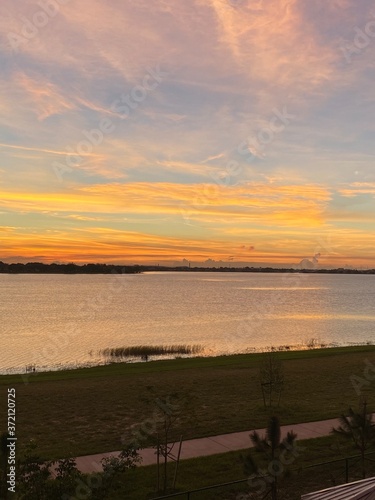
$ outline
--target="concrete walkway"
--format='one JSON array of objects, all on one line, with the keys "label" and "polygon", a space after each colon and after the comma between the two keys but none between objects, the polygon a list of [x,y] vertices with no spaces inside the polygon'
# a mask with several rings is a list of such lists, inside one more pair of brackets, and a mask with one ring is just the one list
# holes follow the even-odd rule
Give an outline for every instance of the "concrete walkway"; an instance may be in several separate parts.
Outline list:
[{"label": "concrete walkway", "polygon": [[[182,443],[181,459],[187,459],[246,449],[251,448],[251,442],[249,436],[252,430],[227,434],[203,438],[187,440]],[[329,435],[333,427],[338,427],[339,423],[338,419],[331,419],[322,421],[289,425],[281,427],[282,438],[290,431],[294,431],[297,435],[297,439],[301,440],[320,437]],[[112,456],[118,456],[120,452],[113,452],[77,457],[76,461],[78,469],[84,473],[89,473],[102,471],[101,462],[101,458]],[[151,448],[147,448],[140,451],[143,466],[156,464],[156,458],[155,449]],[[263,436],[266,429],[256,429]]]}]

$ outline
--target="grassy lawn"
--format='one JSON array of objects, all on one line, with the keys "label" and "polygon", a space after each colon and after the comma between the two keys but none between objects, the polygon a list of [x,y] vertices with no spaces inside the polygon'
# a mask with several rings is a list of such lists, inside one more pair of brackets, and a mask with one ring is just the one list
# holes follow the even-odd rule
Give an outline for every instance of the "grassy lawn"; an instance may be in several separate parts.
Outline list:
[{"label": "grassy lawn", "polygon": [[[302,494],[344,483],[345,479],[345,462],[342,457],[358,455],[350,442],[340,440],[334,436],[322,438],[300,441],[301,452],[294,463],[290,465],[290,475],[281,482],[280,500],[299,500]],[[223,454],[201,458],[181,461],[176,486],[176,492],[181,492],[246,478],[240,458],[241,452],[230,452]],[[110,495],[113,500],[126,498],[130,500],[150,499],[158,496],[156,492],[157,471],[156,466],[148,466],[129,471],[118,481],[118,490]],[[239,485],[233,485],[191,494],[191,500],[235,500],[240,492],[249,494],[251,489],[246,482]],[[361,479],[360,466],[357,459],[351,459],[349,463],[349,481]],[[367,465],[368,476],[375,474],[375,463],[369,461]],[[266,468],[268,464],[262,461],[259,453],[252,451],[256,460]],[[172,478],[174,473],[174,465],[170,465],[168,477]],[[176,500],[185,500],[187,495],[176,496]],[[329,464],[325,463],[339,459],[339,462]],[[312,468],[305,468],[312,465],[317,465]],[[375,455],[370,455],[373,460]]]},{"label": "grassy lawn", "polygon": [[[37,440],[41,454],[48,458],[74,456],[122,449],[122,439],[131,439],[133,424],[141,424],[153,415],[155,397],[169,395],[177,392],[185,402],[184,417],[177,422],[175,430],[176,435],[183,434],[185,439],[264,427],[271,412],[264,409],[259,381],[259,367],[263,354],[250,354],[212,358],[183,359],[133,364],[116,364],[100,367],[68,371],[33,374],[26,385],[20,376],[0,376],[0,400],[5,403],[1,405],[0,426],[5,430],[6,424],[5,405],[7,388],[15,386],[17,397],[17,433],[19,446],[31,437]],[[375,346],[358,347],[277,353],[284,363],[285,385],[280,407],[277,412],[283,424],[295,423],[337,417],[351,405],[357,407],[358,397],[350,381],[352,375],[363,376],[366,358],[375,364]],[[366,387],[369,409],[375,409],[374,382]]]}]

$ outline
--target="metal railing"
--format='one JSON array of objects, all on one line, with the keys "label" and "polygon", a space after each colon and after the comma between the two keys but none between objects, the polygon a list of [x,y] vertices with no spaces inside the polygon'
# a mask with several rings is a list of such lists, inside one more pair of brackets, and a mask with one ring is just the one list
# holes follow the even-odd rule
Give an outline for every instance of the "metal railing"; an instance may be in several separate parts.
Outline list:
[{"label": "metal railing", "polygon": [[160,500],[170,498],[174,498],[179,496],[186,495],[186,500],[190,500],[192,494],[209,490],[221,487],[222,488],[224,487],[242,483],[245,483],[249,480],[246,478],[247,479],[238,480],[226,483],[216,484],[218,485],[213,485],[183,492],[170,494],[165,496],[157,497],[156,497],[151,500]]},{"label": "metal railing", "polygon": [[[299,468],[290,469],[290,471],[299,473],[306,470],[330,465],[342,462],[344,466],[342,471],[335,479],[335,484],[342,475],[344,481],[337,484],[348,483],[350,478],[350,461],[356,460],[357,465],[361,460],[361,455],[356,455],[315,464],[314,464]],[[154,497],[151,500],[160,500],[176,498],[180,497],[186,500],[191,500],[194,495],[195,494],[210,490],[218,489],[222,489],[226,487],[248,482],[248,478],[224,483],[222,483],[186,491],[178,492],[162,496]],[[370,455],[375,455],[375,452],[370,452],[365,455],[366,460],[375,463],[374,459],[369,458]],[[265,477],[267,476],[259,476],[259,478]]]}]

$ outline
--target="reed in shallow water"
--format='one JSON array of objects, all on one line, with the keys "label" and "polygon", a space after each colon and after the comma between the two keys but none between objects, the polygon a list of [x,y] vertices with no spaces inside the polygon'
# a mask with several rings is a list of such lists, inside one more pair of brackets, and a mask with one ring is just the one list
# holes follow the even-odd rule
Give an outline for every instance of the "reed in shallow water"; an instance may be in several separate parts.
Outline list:
[{"label": "reed in shallow water", "polygon": [[204,348],[199,344],[193,345],[181,344],[179,345],[166,345],[168,346],[160,345],[144,345],[125,347],[111,348],[107,348],[101,351],[101,354],[108,357],[117,358],[121,358],[135,356],[144,356],[159,355],[182,354],[188,355],[200,353]]}]

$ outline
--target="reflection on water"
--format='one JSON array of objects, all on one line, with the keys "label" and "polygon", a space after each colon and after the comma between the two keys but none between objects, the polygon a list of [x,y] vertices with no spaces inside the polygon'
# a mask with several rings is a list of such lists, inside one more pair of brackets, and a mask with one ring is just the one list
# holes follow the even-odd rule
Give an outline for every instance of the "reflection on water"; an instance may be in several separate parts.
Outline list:
[{"label": "reflection on water", "polygon": [[15,368],[22,371],[26,365],[50,368],[102,362],[98,352],[108,347],[124,347],[138,345],[200,344],[205,346],[207,355],[241,352],[272,346],[293,346],[307,344],[312,339],[318,339],[325,344],[346,345],[353,343],[365,343],[373,338],[375,322],[373,307],[375,295],[374,275],[322,275],[274,273],[225,273],[225,277],[214,273],[175,273],[148,273],[141,275],[98,276],[88,275],[0,275],[2,332],[3,348],[0,353],[0,371]]},{"label": "reflection on water", "polygon": [[286,290],[291,291],[296,290],[300,291],[307,290],[319,290],[328,289],[325,287],[240,287],[240,289],[253,290]]},{"label": "reflection on water", "polygon": [[328,320],[332,321],[341,320],[348,321],[346,320],[357,321],[375,321],[375,315],[338,314],[330,313],[332,314],[287,314],[278,317],[284,319],[307,320]]}]

